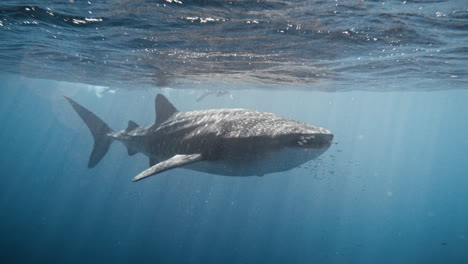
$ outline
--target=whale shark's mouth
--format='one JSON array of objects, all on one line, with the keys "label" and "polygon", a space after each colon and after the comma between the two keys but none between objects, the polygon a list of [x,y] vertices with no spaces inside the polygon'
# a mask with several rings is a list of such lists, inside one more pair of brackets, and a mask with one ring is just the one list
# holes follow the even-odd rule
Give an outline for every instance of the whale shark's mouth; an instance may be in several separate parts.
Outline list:
[{"label": "whale shark's mouth", "polygon": [[301,135],[296,139],[295,144],[296,146],[306,148],[328,148],[332,143],[334,135],[331,133],[315,133],[313,134],[307,134]]}]

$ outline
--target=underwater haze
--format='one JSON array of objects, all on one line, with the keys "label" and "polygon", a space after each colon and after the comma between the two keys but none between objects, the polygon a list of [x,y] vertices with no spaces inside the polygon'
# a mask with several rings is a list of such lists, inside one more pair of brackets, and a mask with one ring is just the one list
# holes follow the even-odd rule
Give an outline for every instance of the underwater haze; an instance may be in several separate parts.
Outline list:
[{"label": "underwater haze", "polygon": [[[276,1],[143,0],[95,1],[66,0],[60,1],[1,1],[0,6],[0,178],[0,263],[7,263],[401,263],[468,263],[468,4],[464,1]],[[63,96],[69,97],[86,107],[115,129],[125,129],[129,119],[145,127],[155,121],[154,100],[158,93],[163,94],[181,111],[227,108],[245,108],[269,112],[331,130],[334,135],[332,146],[318,158],[289,171],[249,177],[229,177],[176,168],[137,182],[130,180],[148,167],[148,158],[141,154],[129,157],[125,146],[116,142],[95,169],[88,169],[87,164],[93,145],[92,134]]]}]

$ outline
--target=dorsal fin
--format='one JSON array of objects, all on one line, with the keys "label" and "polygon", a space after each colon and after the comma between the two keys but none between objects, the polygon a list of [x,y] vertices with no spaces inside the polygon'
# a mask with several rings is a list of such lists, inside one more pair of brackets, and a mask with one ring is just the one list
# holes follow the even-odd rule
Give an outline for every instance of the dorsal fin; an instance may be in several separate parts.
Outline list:
[{"label": "dorsal fin", "polygon": [[171,117],[174,113],[179,112],[169,101],[166,97],[159,93],[156,97],[155,102],[156,118],[155,125],[158,126],[164,122]]},{"label": "dorsal fin", "polygon": [[128,126],[125,131],[128,132],[133,130],[139,127],[137,123],[131,120],[128,121]]}]

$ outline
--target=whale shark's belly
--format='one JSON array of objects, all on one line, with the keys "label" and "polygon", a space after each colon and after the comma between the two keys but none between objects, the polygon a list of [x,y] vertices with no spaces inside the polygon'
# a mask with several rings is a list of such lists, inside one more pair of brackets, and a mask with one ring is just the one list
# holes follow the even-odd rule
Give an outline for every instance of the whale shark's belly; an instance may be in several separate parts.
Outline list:
[{"label": "whale shark's belly", "polygon": [[289,148],[283,148],[285,149],[255,154],[244,153],[244,155],[236,156],[237,157],[232,156],[228,159],[224,159],[198,162],[182,167],[183,168],[212,174],[228,176],[262,176],[269,173],[282,172],[290,170],[308,162],[313,159],[321,155],[327,148],[319,149]]}]

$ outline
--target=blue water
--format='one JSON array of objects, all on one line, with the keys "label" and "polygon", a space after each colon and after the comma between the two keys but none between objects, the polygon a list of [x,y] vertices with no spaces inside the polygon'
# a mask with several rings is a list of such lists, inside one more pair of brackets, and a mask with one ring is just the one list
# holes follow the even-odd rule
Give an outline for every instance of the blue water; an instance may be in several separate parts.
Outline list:
[{"label": "blue water", "polygon": [[[468,263],[468,75],[468,5],[463,1],[258,1],[122,1],[5,1],[0,4],[0,213],[0,263]],[[335,134],[334,143],[321,157],[291,171],[256,177],[226,177],[179,169],[171,170],[137,183],[130,182],[133,177],[148,167],[148,159],[140,154],[130,157],[122,144],[114,144],[96,169],[87,169],[87,161],[93,145],[91,134],[63,97],[68,96],[87,107],[114,128],[125,129],[128,119],[147,126],[154,122],[154,97],[162,92],[182,111],[216,108],[246,108],[267,111],[329,129]],[[218,96],[205,91],[225,91]]]}]

